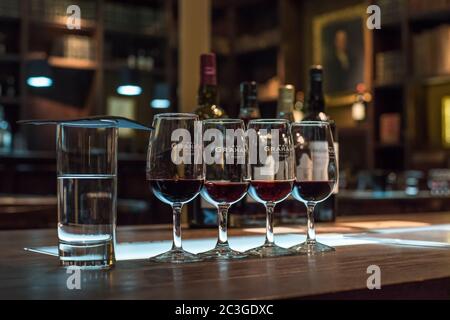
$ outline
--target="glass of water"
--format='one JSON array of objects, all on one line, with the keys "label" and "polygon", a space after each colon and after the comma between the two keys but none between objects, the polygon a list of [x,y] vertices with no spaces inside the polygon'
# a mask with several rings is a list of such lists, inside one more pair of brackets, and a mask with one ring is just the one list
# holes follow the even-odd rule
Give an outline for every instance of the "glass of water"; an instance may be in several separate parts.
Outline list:
[{"label": "glass of water", "polygon": [[116,220],[117,148],[118,129],[114,123],[106,121],[102,124],[84,124],[65,122],[57,125],[57,162],[58,202],[58,230],[60,262],[62,266],[76,266],[88,268],[111,268],[115,262],[115,256],[114,252]]}]

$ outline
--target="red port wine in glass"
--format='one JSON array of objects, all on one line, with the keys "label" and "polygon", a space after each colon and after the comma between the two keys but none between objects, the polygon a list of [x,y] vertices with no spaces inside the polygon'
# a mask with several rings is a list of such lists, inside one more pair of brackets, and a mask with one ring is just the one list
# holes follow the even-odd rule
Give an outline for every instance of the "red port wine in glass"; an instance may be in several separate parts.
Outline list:
[{"label": "red port wine in glass", "polygon": [[325,200],[330,194],[333,191],[334,183],[333,181],[295,181],[292,193],[293,197],[297,200],[306,202],[310,201],[319,202]]},{"label": "red port wine in glass", "polygon": [[252,180],[249,192],[251,196],[259,202],[263,203],[268,202],[278,203],[288,197],[291,192],[293,185],[293,180],[280,181],[276,180],[274,181],[256,180]]},{"label": "red port wine in glass", "polygon": [[264,204],[266,211],[266,238],[264,244],[258,247],[246,251],[247,254],[259,257],[272,257],[288,255],[294,253],[290,250],[276,245],[274,240],[273,223],[275,205],[288,197],[291,192],[295,178],[295,161],[290,125],[289,121],[284,119],[259,119],[257,120],[251,120],[248,125],[247,135],[249,140],[249,157],[251,160],[249,164],[250,172],[250,180],[249,195],[258,202]]},{"label": "red port wine in glass", "polygon": [[185,203],[190,201],[198,195],[203,185],[203,180],[199,179],[150,179],[150,184],[153,192],[158,199],[166,203],[171,205],[174,203]]},{"label": "red port wine in glass", "polygon": [[297,200],[303,202],[307,208],[307,234],[306,241],[290,248],[300,254],[306,254],[311,255],[334,251],[334,248],[316,241],[316,236],[314,222],[314,211],[316,204],[326,200],[332,193],[336,186],[338,178],[338,171],[337,162],[331,128],[329,123],[324,121],[303,121],[292,125],[292,135],[294,138],[294,144],[296,164],[296,179],[292,193],[293,197]]},{"label": "red port wine in glass", "polygon": [[[196,129],[202,126],[197,115],[184,113],[162,113],[155,116],[153,122],[154,130],[150,133],[149,146],[147,156],[146,175],[153,193],[159,200],[171,206],[173,211],[173,238],[172,249],[149,259],[153,262],[160,262],[183,263],[202,261],[198,256],[183,249],[181,235],[181,222],[182,206],[195,198],[200,192],[204,182],[204,169],[202,158],[197,155],[202,153],[202,144],[197,142],[201,140],[201,130]],[[180,145],[173,141],[172,133],[180,129],[186,130],[192,140],[192,148],[183,148],[183,158],[179,157],[178,149]]]},{"label": "red port wine in glass", "polygon": [[246,194],[248,187],[249,183],[247,182],[207,181],[204,185],[201,195],[210,203],[228,203],[232,204],[240,200]]},{"label": "red port wine in glass", "polygon": [[[231,206],[243,198],[247,193],[249,183],[248,178],[247,143],[246,139],[244,122],[240,119],[210,119],[203,121],[205,158],[210,159],[205,161],[205,182],[201,192],[202,197],[217,208],[218,238],[216,245],[213,249],[200,253],[199,256],[204,259],[226,260],[231,259],[245,258],[247,255],[241,252],[234,250],[229,246],[227,233],[228,211]],[[210,135],[211,131],[216,134]],[[209,157],[206,153],[210,151]]]}]

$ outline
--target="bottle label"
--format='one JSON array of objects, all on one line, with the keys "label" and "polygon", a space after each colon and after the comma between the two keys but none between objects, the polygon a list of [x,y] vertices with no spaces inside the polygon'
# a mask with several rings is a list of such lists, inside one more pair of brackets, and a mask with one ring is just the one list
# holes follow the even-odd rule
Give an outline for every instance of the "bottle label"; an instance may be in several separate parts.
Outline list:
[{"label": "bottle label", "polygon": [[201,84],[206,85],[217,85],[216,68],[215,56],[207,55],[201,57],[201,64],[200,68],[201,72]]},{"label": "bottle label", "polygon": [[333,152],[330,152],[328,148],[328,143],[325,141],[315,141],[309,143],[309,153],[305,152],[300,158],[300,162],[297,168],[297,178],[301,180],[307,180],[324,181],[329,180],[328,172],[328,168],[330,157],[333,157]]},{"label": "bottle label", "polygon": [[205,66],[203,70],[203,74],[206,76],[215,76],[216,74],[215,67],[211,66]]},{"label": "bottle label", "polygon": [[[334,142],[335,155],[336,167],[337,172],[339,173],[339,144],[338,142]],[[337,194],[339,191],[339,180],[338,180],[333,191],[333,194]]]},{"label": "bottle label", "polygon": [[204,69],[201,76],[201,85],[210,85],[214,86],[217,85],[217,80],[215,70],[213,67],[208,67]]},{"label": "bottle label", "polygon": [[317,181],[318,180],[322,180],[324,181],[329,180],[328,174],[328,170],[329,158],[332,156],[328,149],[328,143],[325,141],[317,141],[309,143],[311,144],[312,160],[314,164],[313,173],[313,179]]},{"label": "bottle label", "polygon": [[292,113],[294,109],[294,106],[292,102],[290,101],[286,101],[288,102],[282,102],[278,104],[278,113]]}]

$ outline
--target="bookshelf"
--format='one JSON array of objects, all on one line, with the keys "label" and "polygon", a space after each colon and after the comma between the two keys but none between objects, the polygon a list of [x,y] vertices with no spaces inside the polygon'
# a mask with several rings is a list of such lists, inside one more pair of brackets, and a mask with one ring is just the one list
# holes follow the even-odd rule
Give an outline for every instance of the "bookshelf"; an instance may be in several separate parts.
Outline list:
[{"label": "bookshelf", "polygon": [[[390,171],[400,171],[414,169],[421,169],[425,170],[430,167],[444,167],[448,165],[448,151],[444,151],[441,143],[437,142],[438,138],[433,139],[430,128],[440,128],[439,116],[430,116],[439,109],[437,98],[432,103],[429,97],[433,91],[439,92],[433,96],[441,94],[439,88],[446,88],[450,90],[450,72],[439,73],[443,68],[442,61],[432,51],[419,59],[414,57],[418,45],[424,48],[431,47],[421,39],[415,46],[416,39],[422,34],[429,33],[448,24],[450,16],[450,1],[437,1],[432,3],[420,0],[396,0],[389,2],[396,6],[398,14],[392,15],[398,17],[382,24],[382,29],[373,31],[374,50],[373,55],[373,101],[370,105],[372,116],[368,119],[372,137],[373,151],[372,168]],[[394,142],[388,143],[382,141],[382,117],[387,114],[397,114],[400,118],[399,132]],[[435,59],[435,70],[430,72],[419,72],[421,68]],[[380,75],[383,63],[388,74]],[[426,159],[440,159],[437,162],[433,160],[427,163]],[[445,152],[446,156],[437,156]],[[372,1],[378,3],[382,1]]]},{"label": "bookshelf", "polygon": [[[276,113],[277,87],[285,81],[283,69],[284,57],[282,50],[283,26],[287,21],[283,19],[284,15],[284,6],[287,1],[252,0],[242,1],[229,1],[213,0],[212,29],[212,49],[218,56],[218,74],[220,86],[221,103],[230,116],[235,117],[239,114],[239,83],[243,81],[258,81],[258,87],[261,113],[262,117],[274,117]],[[275,91],[270,89],[276,87]]]},{"label": "bookshelf", "polygon": [[[360,144],[360,152],[346,159],[350,161],[355,160],[355,171],[366,168],[392,171],[447,166],[446,162],[441,161],[425,164],[423,159],[448,159],[448,152],[439,143],[438,129],[442,125],[431,113],[438,113],[440,107],[433,97],[444,92],[450,93],[450,73],[433,73],[419,74],[414,64],[414,39],[423,32],[429,32],[450,23],[450,1],[402,0],[371,0],[366,2],[357,0],[329,1],[319,4],[307,1],[282,0],[277,2],[261,0],[233,1],[213,0],[212,33],[213,49],[218,55],[222,104],[232,117],[237,115],[239,103],[238,85],[240,81],[252,79],[258,81],[260,89],[276,78],[275,87],[284,82],[294,83],[297,90],[307,90],[307,70],[312,61],[312,21],[314,16],[352,6],[361,2],[379,4],[382,8],[382,29],[372,31],[373,46],[371,102],[367,105],[366,118],[361,124],[351,119],[351,102],[339,107],[330,107],[327,112],[336,120],[340,131],[342,153],[352,154],[353,142]],[[275,116],[276,96],[259,97],[263,117]],[[380,133],[381,127],[394,127],[395,137]],[[240,44],[243,38],[247,44],[244,49]],[[447,156],[436,155],[445,152]]]},{"label": "bookshelf", "polygon": [[[177,0],[162,1],[158,0],[145,1],[97,0],[93,1],[81,0],[77,2],[81,9],[81,29],[67,29],[66,24],[66,10],[71,1],[43,0],[2,0],[0,4],[0,83],[4,90],[6,78],[14,77],[14,95],[0,94],[0,104],[4,107],[7,120],[12,126],[13,134],[21,132],[31,139],[30,149],[53,148],[34,139],[33,128],[20,128],[15,124],[18,119],[38,117],[60,118],[80,115],[99,114],[107,113],[108,97],[117,96],[115,89],[119,80],[121,69],[129,63],[130,55],[134,55],[136,60],[145,56],[147,68],[136,68],[139,73],[144,95],[133,98],[136,106],[135,117],[145,123],[150,123],[155,111],[150,106],[154,83],[164,82],[169,85],[171,93],[171,110],[177,110],[176,88],[177,70],[176,28]],[[59,83],[53,87],[60,92],[56,93],[46,89],[40,90],[26,86],[27,66],[30,60],[30,54],[38,53],[45,56]],[[70,107],[50,108],[53,114],[45,114],[45,110],[34,110],[31,106],[35,97],[49,99]],[[135,142],[122,143],[126,151],[141,152],[149,141],[138,133]],[[85,45],[84,55],[76,51],[70,52],[67,48],[80,46]],[[81,98],[77,97],[71,92],[82,88]],[[63,101],[57,101],[63,95]]]},{"label": "bookshelf", "polygon": [[[409,106],[412,111],[408,123],[409,128],[407,132],[410,139],[410,145],[414,147],[410,156],[414,161],[410,166],[441,167],[449,167],[449,150],[442,138],[443,124],[442,120],[443,116],[441,107],[443,97],[448,95],[450,91],[450,62],[448,56],[450,33],[449,21],[450,17],[450,1],[438,1],[426,4],[415,0],[409,0],[411,6],[407,18],[407,33],[411,47],[410,63],[411,69],[409,78],[406,82]],[[424,52],[414,53],[420,44],[431,51],[426,52],[428,59],[424,60],[423,56]],[[445,41],[439,33],[445,27],[447,38],[445,49],[439,43],[444,45]]]}]

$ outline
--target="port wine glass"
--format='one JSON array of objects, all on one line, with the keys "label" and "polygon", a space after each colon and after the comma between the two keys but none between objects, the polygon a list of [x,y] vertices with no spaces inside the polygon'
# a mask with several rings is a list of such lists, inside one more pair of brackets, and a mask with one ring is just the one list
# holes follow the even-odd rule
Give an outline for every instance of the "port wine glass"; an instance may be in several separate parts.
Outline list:
[{"label": "port wine glass", "polygon": [[295,178],[293,144],[291,134],[289,121],[282,119],[261,119],[257,120],[251,120],[248,125],[249,164],[251,181],[249,189],[249,193],[256,201],[265,205],[266,209],[266,236],[265,243],[261,246],[248,250],[247,254],[262,257],[270,257],[288,255],[294,253],[289,250],[278,246],[274,243],[273,223],[274,211],[275,205],[288,197],[291,192]]},{"label": "port wine glass", "polygon": [[146,174],[154,194],[161,201],[172,206],[173,212],[173,244],[171,250],[149,259],[154,262],[169,262],[178,263],[194,262],[202,260],[197,256],[182,249],[181,232],[181,218],[182,206],[192,200],[199,194],[204,182],[204,168],[202,159],[201,124],[197,115],[178,113],[163,113],[155,116],[153,122],[154,129],[150,136],[147,158]]},{"label": "port wine glass", "polygon": [[338,180],[338,172],[333,140],[332,133],[328,122],[316,121],[304,121],[292,125],[292,135],[294,139],[294,144],[296,164],[296,179],[292,194],[295,199],[304,203],[307,208],[307,237],[305,242],[290,248],[298,253],[312,255],[319,253],[334,251],[335,249],[316,241],[316,236],[314,222],[314,209],[317,203],[324,201],[332,194]]},{"label": "port wine glass", "polygon": [[227,231],[228,211],[231,205],[239,201],[246,195],[249,184],[247,170],[247,150],[244,121],[237,119],[211,119],[203,121],[205,180],[201,193],[202,197],[217,208],[218,220],[218,239],[215,248],[199,254],[202,258],[209,259],[223,260],[248,257],[247,255],[238,251],[231,249],[228,242]]}]

